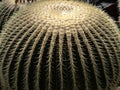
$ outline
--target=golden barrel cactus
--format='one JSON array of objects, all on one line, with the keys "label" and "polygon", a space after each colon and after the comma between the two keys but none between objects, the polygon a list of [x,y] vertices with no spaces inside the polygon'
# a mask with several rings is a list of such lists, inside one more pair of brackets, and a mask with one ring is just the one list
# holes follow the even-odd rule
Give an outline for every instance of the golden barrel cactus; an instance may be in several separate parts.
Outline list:
[{"label": "golden barrel cactus", "polygon": [[0,76],[3,87],[7,88],[7,90],[114,90],[118,81],[120,77],[120,38],[119,31],[116,25],[112,19],[106,14],[102,11],[91,5],[82,2],[66,1],[45,1],[43,2],[38,2],[31,5],[21,10],[15,15],[11,18],[5,26],[1,35],[0,52]]}]

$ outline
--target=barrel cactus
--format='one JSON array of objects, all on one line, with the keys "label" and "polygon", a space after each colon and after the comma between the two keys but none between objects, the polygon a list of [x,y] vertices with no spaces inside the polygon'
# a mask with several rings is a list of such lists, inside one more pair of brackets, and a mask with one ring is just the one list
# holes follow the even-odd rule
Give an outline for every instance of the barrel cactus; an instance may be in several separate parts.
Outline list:
[{"label": "barrel cactus", "polygon": [[93,6],[82,2],[66,1],[45,1],[43,2],[35,3],[21,10],[10,19],[5,26],[1,34],[0,53],[0,78],[2,85],[5,89],[3,90],[114,90],[115,87],[119,80],[120,76],[120,37],[118,28],[114,22],[107,14]]}]

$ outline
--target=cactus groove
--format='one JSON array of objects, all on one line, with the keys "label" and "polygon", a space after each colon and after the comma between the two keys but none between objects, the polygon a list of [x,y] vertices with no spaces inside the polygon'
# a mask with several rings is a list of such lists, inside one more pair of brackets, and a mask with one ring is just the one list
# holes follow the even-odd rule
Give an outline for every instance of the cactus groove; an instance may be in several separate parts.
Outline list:
[{"label": "cactus groove", "polygon": [[120,38],[119,31],[113,20],[106,14],[102,11],[98,9],[91,5],[86,4],[82,2],[64,1],[46,1],[44,2],[38,2],[31,5],[21,10],[11,18],[5,26],[1,35],[2,39],[1,38],[0,53],[0,77],[2,80],[2,84],[9,90],[114,90],[118,81],[120,77]]}]

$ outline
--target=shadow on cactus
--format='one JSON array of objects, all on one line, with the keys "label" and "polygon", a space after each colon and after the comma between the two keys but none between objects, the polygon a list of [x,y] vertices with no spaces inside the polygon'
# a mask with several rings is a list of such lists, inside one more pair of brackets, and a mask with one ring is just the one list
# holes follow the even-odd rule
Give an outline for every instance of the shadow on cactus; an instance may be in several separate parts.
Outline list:
[{"label": "shadow on cactus", "polygon": [[64,1],[44,1],[46,2],[35,3],[21,10],[15,15],[11,18],[5,26],[1,35],[2,37],[1,45],[0,50],[0,76],[2,83],[3,88],[8,88],[8,90],[12,89],[13,90],[114,90],[117,84],[120,77],[120,38],[119,31],[116,25],[112,19],[106,14],[102,11],[90,5],[86,4],[82,2]]}]

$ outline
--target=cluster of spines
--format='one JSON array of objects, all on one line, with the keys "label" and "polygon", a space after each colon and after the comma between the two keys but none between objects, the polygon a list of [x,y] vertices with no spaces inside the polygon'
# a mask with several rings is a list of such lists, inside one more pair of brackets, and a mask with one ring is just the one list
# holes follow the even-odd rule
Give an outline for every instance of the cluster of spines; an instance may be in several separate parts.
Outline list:
[{"label": "cluster of spines", "polygon": [[3,26],[13,14],[15,12],[20,8],[16,5],[12,5],[6,4],[2,2],[1,1],[0,10],[0,18],[1,16],[0,21],[0,33],[1,31],[3,27]]},{"label": "cluster of spines", "polygon": [[35,0],[3,0],[0,4],[0,33],[1,33],[3,26],[15,12],[16,12],[21,8],[20,5],[25,4],[30,2],[31,3],[37,1]]},{"label": "cluster of spines", "polygon": [[[3,26],[9,19],[13,14],[19,10],[20,6],[20,4],[30,3],[38,1],[41,1],[39,0],[12,0],[14,1],[10,0],[3,0],[0,4],[0,18],[1,16],[0,21],[0,34],[1,32],[1,31],[3,27]],[[80,1],[84,1],[87,2],[85,0],[81,0]],[[75,1],[79,1],[79,0],[73,0]],[[70,0],[65,0],[68,1]],[[51,1],[52,1],[53,0],[51,0]]]},{"label": "cluster of spines", "polygon": [[109,19],[107,15],[102,13],[98,11],[92,18],[83,22],[72,26],[66,27],[54,26],[50,24],[43,20],[38,20],[32,15],[39,13],[36,9],[36,13],[29,12],[30,10],[20,12],[8,22],[4,29],[5,31],[4,37],[1,44],[0,55],[1,64],[0,65],[0,71],[2,78],[4,78],[5,83],[9,88],[17,90],[72,90],[109,90],[114,88],[114,85],[118,80],[120,73],[120,37],[118,33],[118,29],[117,28],[111,19]]}]

